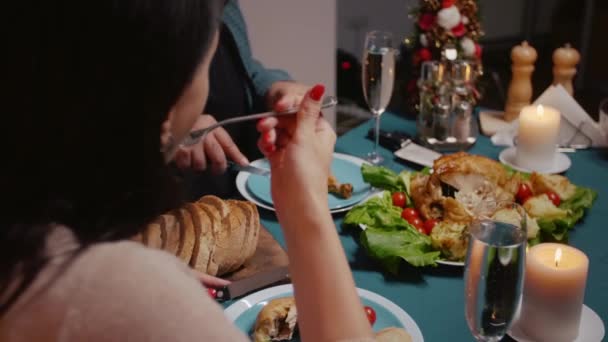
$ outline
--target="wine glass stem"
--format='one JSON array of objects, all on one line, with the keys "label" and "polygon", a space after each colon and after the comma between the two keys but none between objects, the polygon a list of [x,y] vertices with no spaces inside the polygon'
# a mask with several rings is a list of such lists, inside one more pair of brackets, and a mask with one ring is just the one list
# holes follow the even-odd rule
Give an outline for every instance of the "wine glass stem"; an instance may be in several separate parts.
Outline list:
[{"label": "wine glass stem", "polygon": [[379,135],[380,127],[380,115],[376,115],[375,118],[375,142],[374,146],[373,153],[375,156],[378,156]]}]

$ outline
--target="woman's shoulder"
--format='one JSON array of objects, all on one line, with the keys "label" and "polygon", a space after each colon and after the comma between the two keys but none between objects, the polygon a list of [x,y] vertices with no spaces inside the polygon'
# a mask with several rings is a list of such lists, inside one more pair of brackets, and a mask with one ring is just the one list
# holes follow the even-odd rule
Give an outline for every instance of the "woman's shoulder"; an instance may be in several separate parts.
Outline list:
[{"label": "woman's shoulder", "polygon": [[[129,241],[96,244],[84,251],[70,267],[73,279],[79,283],[78,290],[70,300],[79,314],[64,330],[74,332],[72,340],[110,340],[118,336],[127,340],[185,341],[195,338],[241,341],[242,336],[224,319],[221,307],[212,300],[189,267],[175,257],[165,252],[148,248],[138,243]],[[86,330],[80,329],[85,322],[105,322],[98,326],[89,326]]]}]

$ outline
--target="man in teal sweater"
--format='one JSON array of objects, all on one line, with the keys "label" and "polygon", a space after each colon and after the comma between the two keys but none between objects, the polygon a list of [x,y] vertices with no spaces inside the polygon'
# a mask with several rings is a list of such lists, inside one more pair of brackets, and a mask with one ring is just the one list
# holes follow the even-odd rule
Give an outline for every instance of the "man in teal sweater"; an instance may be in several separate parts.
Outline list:
[{"label": "man in teal sweater", "polygon": [[[237,116],[274,109],[281,110],[297,105],[308,90],[307,86],[292,81],[285,71],[266,68],[252,56],[246,25],[237,0],[228,0],[224,9],[219,45],[210,68],[210,88],[209,99],[203,115],[199,119],[193,129],[204,128],[218,121]],[[257,135],[254,123],[217,128],[197,145],[180,150],[176,156],[176,164],[182,169],[192,169],[196,172],[187,172],[186,182],[186,190],[192,199],[204,194],[231,196],[234,191],[234,176],[229,174],[218,176],[226,171],[228,159],[238,164],[247,165],[250,159],[261,157],[256,147]],[[211,172],[216,175],[213,184],[202,184],[199,179],[211,179],[201,175],[200,171]]]}]

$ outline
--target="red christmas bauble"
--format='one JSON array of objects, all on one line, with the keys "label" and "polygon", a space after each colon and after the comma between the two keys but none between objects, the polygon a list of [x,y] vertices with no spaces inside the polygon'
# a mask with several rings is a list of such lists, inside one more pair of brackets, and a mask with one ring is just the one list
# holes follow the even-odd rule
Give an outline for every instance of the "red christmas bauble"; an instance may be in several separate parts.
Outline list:
[{"label": "red christmas bauble", "polygon": [[421,29],[425,31],[427,31],[431,29],[435,24],[436,20],[436,16],[434,14],[428,13],[423,13],[419,18],[418,24]]},{"label": "red christmas bauble", "polygon": [[452,28],[452,32],[455,37],[461,37],[466,33],[466,29],[463,23],[461,21],[456,27]]},{"label": "red christmas bauble", "polygon": [[442,3],[442,8],[448,8],[454,5],[456,1],[454,0],[443,0]]},{"label": "red christmas bauble", "polygon": [[432,55],[430,50],[426,48],[423,48],[418,51],[418,56],[421,61],[428,61],[432,59]]},{"label": "red christmas bauble", "polygon": [[479,44],[475,44],[475,54],[476,58],[481,59],[482,55],[482,48]]}]

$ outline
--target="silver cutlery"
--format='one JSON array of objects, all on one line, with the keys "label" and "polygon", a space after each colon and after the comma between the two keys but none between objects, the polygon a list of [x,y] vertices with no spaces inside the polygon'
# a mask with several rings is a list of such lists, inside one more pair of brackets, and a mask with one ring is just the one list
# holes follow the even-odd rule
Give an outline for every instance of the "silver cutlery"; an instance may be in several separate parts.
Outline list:
[{"label": "silver cutlery", "polygon": [[247,172],[249,173],[267,177],[268,176],[270,176],[270,170],[261,168],[251,165],[242,166],[235,163],[228,161],[228,166],[234,170],[238,171]]},{"label": "silver cutlery", "polygon": [[[296,114],[299,108],[291,108],[283,112],[275,112],[273,111],[237,117],[224,120],[203,129],[192,131],[190,133],[182,143],[182,146],[191,146],[196,144],[210,132],[215,129],[222,126],[253,120],[256,120],[268,117]],[[336,97],[332,96],[326,96],[323,100],[321,107],[323,109],[329,108],[335,106],[338,102]]]}]

